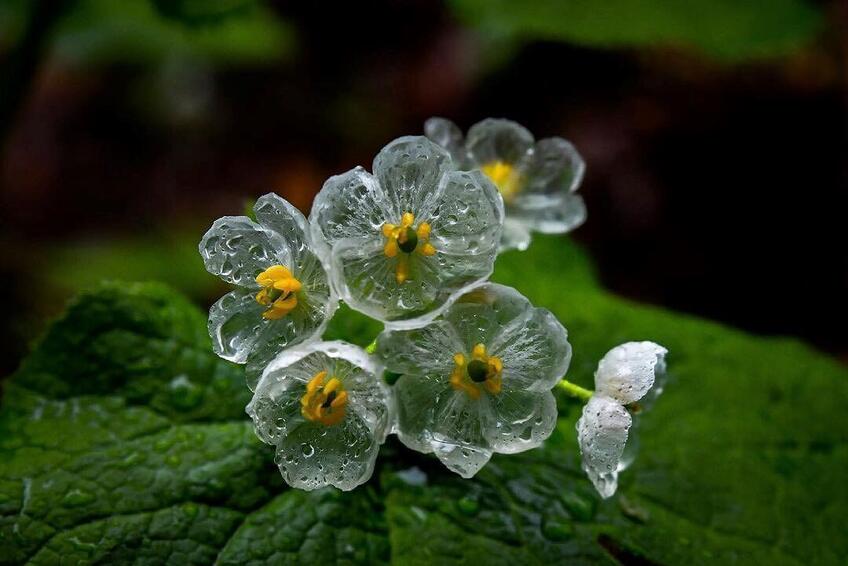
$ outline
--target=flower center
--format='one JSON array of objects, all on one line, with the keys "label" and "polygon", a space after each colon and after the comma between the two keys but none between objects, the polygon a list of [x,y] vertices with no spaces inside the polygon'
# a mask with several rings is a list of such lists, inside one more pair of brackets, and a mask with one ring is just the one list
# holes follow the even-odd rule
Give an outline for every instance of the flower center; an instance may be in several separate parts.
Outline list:
[{"label": "flower center", "polygon": [[433,256],[436,252],[435,248],[429,241],[431,228],[428,222],[421,222],[416,229],[414,214],[407,212],[402,215],[400,226],[386,222],[382,227],[382,234],[387,240],[384,246],[384,255],[389,258],[397,258],[395,269],[396,281],[400,284],[404,283],[409,277],[410,256],[416,252],[425,256]]},{"label": "flower center", "polygon": [[509,202],[520,192],[522,181],[521,177],[514,165],[498,160],[480,166],[480,170],[496,185],[505,201]]},{"label": "flower center", "polygon": [[285,267],[281,265],[274,265],[265,270],[256,277],[256,281],[262,288],[255,297],[256,301],[267,308],[261,315],[268,320],[275,320],[282,318],[294,309],[298,305],[297,293],[302,287],[300,281],[293,277],[292,273]]},{"label": "flower center", "polygon": [[348,393],[344,390],[342,382],[335,376],[325,382],[328,372],[324,370],[314,375],[312,379],[306,384],[306,392],[301,399],[301,413],[307,420],[329,426],[336,424],[344,418],[348,397]]},{"label": "flower center", "polygon": [[453,388],[464,392],[473,399],[479,399],[481,392],[481,387],[492,394],[500,394],[502,383],[502,375],[503,364],[499,357],[487,355],[485,345],[477,344],[473,349],[469,361],[463,353],[458,353],[454,355],[455,366],[450,378],[450,382]]}]

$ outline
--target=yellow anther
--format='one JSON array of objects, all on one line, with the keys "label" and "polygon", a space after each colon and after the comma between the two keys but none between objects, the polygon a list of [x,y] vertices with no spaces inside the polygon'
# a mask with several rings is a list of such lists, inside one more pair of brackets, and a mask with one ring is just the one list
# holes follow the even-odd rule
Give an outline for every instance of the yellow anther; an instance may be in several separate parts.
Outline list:
[{"label": "yellow anther", "polygon": [[339,393],[331,403],[331,407],[336,408],[343,406],[347,403],[348,395],[347,391],[343,391]]},{"label": "yellow anther", "polygon": [[497,394],[501,392],[502,386],[502,376],[503,364],[499,357],[487,355],[485,345],[477,343],[472,350],[471,360],[467,361],[465,355],[461,353],[456,353],[453,358],[455,365],[449,380],[452,387],[457,390],[465,392],[470,398],[475,400],[480,397],[482,387],[491,394]]},{"label": "yellow anther", "polygon": [[480,359],[485,358],[486,354],[486,350],[485,345],[479,343],[475,345],[472,351],[472,356],[476,359]]},{"label": "yellow anther", "polygon": [[338,378],[334,377],[323,387],[324,392],[328,394],[341,388],[341,382]]},{"label": "yellow anther", "polygon": [[502,161],[497,160],[481,166],[480,169],[498,188],[505,201],[511,201],[521,189],[522,181],[521,176],[513,165]]},{"label": "yellow anther", "polygon": [[281,265],[274,265],[265,270],[256,277],[256,281],[262,288],[254,298],[259,304],[268,307],[262,314],[265,319],[276,320],[282,318],[295,309],[298,303],[297,293],[303,288],[301,282],[293,276],[290,270]]},{"label": "yellow anther", "polygon": [[344,417],[349,394],[343,389],[343,383],[337,377],[333,377],[324,384],[328,372],[326,370],[318,373],[306,384],[306,391],[300,401],[302,415],[308,420],[329,426],[339,423]]},{"label": "yellow anther", "polygon": [[426,222],[421,223],[415,228],[415,216],[410,212],[404,212],[400,224],[384,223],[381,229],[382,234],[387,240],[383,249],[384,255],[388,258],[398,258],[395,267],[395,274],[397,283],[402,284],[410,278],[410,257],[415,253],[428,257],[436,254],[437,250],[429,241],[431,230],[430,224]]}]

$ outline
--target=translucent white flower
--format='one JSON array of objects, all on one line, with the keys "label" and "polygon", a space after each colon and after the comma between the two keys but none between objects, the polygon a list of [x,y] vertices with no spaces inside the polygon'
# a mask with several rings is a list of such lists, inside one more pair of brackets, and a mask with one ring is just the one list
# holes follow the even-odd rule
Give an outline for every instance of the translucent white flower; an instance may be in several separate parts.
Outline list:
[{"label": "translucent white flower", "polygon": [[622,469],[622,458],[633,418],[627,408],[634,408],[634,404],[650,393],[657,381],[665,372],[665,361],[666,349],[652,342],[630,342],[618,346],[609,351],[599,363],[595,376],[595,393],[584,407],[581,418],[577,421],[578,440],[583,459],[583,468],[601,496],[607,499],[616,492],[618,474]]},{"label": "translucent white flower", "polygon": [[391,414],[391,400],[388,389],[378,376],[382,376],[382,369],[375,360],[358,347],[342,342],[313,342],[285,350],[266,367],[246,411],[253,420],[256,433],[260,440],[276,448],[275,460],[285,481],[294,488],[311,490],[330,485],[348,491],[367,481],[371,476],[378,451],[388,432]]},{"label": "translucent white flower", "polygon": [[503,202],[495,186],[479,172],[454,171],[448,152],[426,138],[409,136],[397,139],[381,150],[374,160],[373,175],[358,167],[328,180],[314,201],[310,219],[313,240],[319,245],[326,265],[330,265],[334,286],[340,296],[353,308],[397,328],[419,326],[434,318],[455,298],[471,287],[485,280],[491,273],[501,235],[503,219]]},{"label": "translucent white flower", "polygon": [[575,193],[583,177],[585,166],[583,159],[571,143],[560,137],[547,138],[535,142],[532,134],[518,123],[502,119],[486,119],[472,126],[464,139],[460,129],[451,121],[441,118],[430,118],[425,124],[426,136],[448,150],[459,169],[478,169],[487,175],[498,187],[504,199],[506,210],[506,216],[501,249],[526,249],[531,241],[530,231],[546,233],[566,233],[582,224],[586,218],[586,209],[582,197]]},{"label": "translucent white flower", "polygon": [[339,302],[331,291],[327,274],[313,250],[304,216],[288,202],[273,193],[269,193],[258,199],[254,207],[256,222],[244,216],[229,216],[218,219],[201,239],[199,249],[207,270],[238,288],[219,299],[210,309],[208,328],[216,355],[238,363],[247,363],[248,384],[252,390],[267,362],[288,346],[319,338]]},{"label": "translucent white flower", "polygon": [[548,310],[533,307],[528,300],[512,288],[488,283],[464,295],[431,324],[419,329],[383,332],[377,339],[377,352],[389,371],[402,374],[394,386],[397,411],[397,432],[401,441],[410,448],[426,453],[432,452],[451,470],[466,478],[471,477],[488,462],[493,453],[516,453],[539,446],[553,431],[557,417],[556,403],[551,390],[567,371],[571,356],[566,330]]}]

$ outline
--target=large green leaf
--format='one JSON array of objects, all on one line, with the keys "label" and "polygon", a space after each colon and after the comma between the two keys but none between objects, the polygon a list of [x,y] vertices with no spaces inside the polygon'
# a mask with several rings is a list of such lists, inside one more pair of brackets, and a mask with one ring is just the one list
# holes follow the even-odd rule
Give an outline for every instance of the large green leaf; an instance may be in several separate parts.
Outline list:
[{"label": "large green leaf", "polygon": [[[570,377],[587,386],[598,358],[611,346],[626,340],[651,338],[669,347],[672,381],[654,409],[642,417],[638,429],[640,453],[615,498],[601,502],[580,471],[573,426],[580,408],[563,397],[560,426],[543,448],[516,456],[497,456],[474,480],[463,480],[444,471],[432,457],[415,454],[391,441],[383,450],[372,482],[348,494],[329,489],[308,493],[285,489],[274,467],[270,450],[255,439],[243,408],[248,398],[241,370],[211,355],[202,314],[175,293],[155,284],[107,284],[77,299],[7,383],[0,413],[0,563],[123,562],[198,564],[219,563],[358,563],[439,564],[485,560],[490,564],[574,563],[751,564],[841,564],[848,552],[844,528],[847,499],[845,486],[848,374],[844,367],[792,340],[756,338],[718,325],[625,302],[600,291],[583,252],[564,239],[539,237],[527,253],[510,252],[500,259],[495,279],[522,289],[535,303],[552,309],[568,327],[575,352]],[[345,309],[329,332],[367,344],[375,326]]]},{"label": "large green leaf", "polygon": [[817,10],[802,0],[610,0],[532,0],[519,2],[512,0],[452,0],[451,4],[460,17],[487,35],[502,38],[557,40],[592,46],[610,47],[680,45],[693,47],[718,58],[734,60],[779,55],[789,51],[810,38],[821,26],[821,17]]}]

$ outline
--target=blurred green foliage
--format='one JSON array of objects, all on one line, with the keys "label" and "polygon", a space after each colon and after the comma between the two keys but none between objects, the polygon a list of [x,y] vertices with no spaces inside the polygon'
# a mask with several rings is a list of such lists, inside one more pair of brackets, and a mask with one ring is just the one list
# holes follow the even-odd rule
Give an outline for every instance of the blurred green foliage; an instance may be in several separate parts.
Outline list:
[{"label": "blurred green foliage", "polygon": [[[293,31],[259,0],[210,0],[201,2],[196,0],[157,1],[147,0],[76,0],[70,7],[67,16],[59,22],[51,40],[53,54],[61,60],[78,64],[91,65],[119,62],[149,64],[174,56],[201,58],[212,63],[225,65],[267,62],[285,57],[294,47]],[[7,0],[0,8],[0,36],[11,38],[10,44],[20,37],[29,16],[28,3],[17,0]]]},{"label": "blurred green foliage", "polygon": [[449,0],[461,20],[475,27],[490,38],[499,39],[563,41],[595,47],[634,47],[670,45],[694,47],[718,59],[731,61],[785,54],[810,38],[821,26],[821,13],[803,0],[605,0],[601,2],[593,0]]},{"label": "blurred green foliage", "polygon": [[116,238],[93,241],[75,241],[63,246],[57,246],[45,251],[39,271],[45,284],[58,296],[68,297],[95,286],[104,280],[116,279],[131,280],[155,280],[164,282],[196,300],[203,300],[221,291],[225,286],[220,280],[205,271],[197,246],[202,230],[190,231],[189,230],[155,232],[149,235],[123,239]]}]

